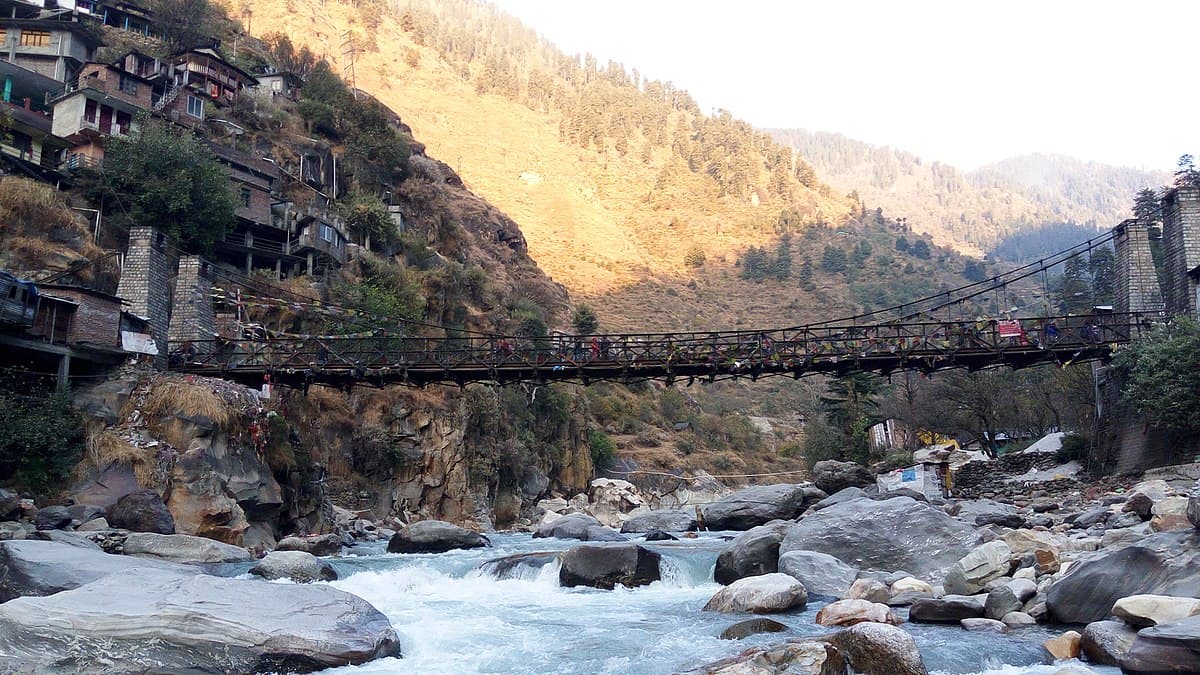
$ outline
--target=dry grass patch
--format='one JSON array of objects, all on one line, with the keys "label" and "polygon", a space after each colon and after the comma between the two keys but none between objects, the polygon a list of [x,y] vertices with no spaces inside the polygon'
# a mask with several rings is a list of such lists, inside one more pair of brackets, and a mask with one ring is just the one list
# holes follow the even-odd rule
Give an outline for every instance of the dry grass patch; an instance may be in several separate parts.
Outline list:
[{"label": "dry grass patch", "polygon": [[88,435],[84,457],[76,469],[76,477],[90,469],[101,470],[113,464],[122,465],[131,468],[139,484],[147,488],[155,487],[157,483],[157,460],[156,451],[151,448],[140,448],[123,439],[111,430],[100,428],[91,430]]},{"label": "dry grass patch", "polygon": [[165,380],[157,383],[153,386],[143,405],[143,414],[152,419],[165,419],[172,416],[191,418],[207,418],[216,429],[229,429],[236,418],[237,412],[213,391],[202,385],[181,380]]}]

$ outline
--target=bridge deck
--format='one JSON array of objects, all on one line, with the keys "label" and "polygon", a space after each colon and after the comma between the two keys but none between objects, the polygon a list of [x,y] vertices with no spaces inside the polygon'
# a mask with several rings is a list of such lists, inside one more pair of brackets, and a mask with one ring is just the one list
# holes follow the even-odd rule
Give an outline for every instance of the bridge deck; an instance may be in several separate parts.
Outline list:
[{"label": "bridge deck", "polygon": [[757,378],[770,375],[847,374],[855,372],[889,373],[900,370],[932,371],[956,367],[979,369],[1003,364],[1017,369],[1045,362],[1065,363],[1109,357],[1115,346],[1139,337],[1153,324],[1140,314],[1102,314],[1091,316],[1044,317],[1014,321],[918,321],[860,325],[829,325],[766,331],[584,336],[439,338],[385,335],[268,337],[250,334],[239,340],[219,340],[173,345],[172,369],[260,385],[268,377],[274,383],[299,386],[315,383],[339,386],[405,384],[409,385],[570,381],[585,383],[602,380]]}]

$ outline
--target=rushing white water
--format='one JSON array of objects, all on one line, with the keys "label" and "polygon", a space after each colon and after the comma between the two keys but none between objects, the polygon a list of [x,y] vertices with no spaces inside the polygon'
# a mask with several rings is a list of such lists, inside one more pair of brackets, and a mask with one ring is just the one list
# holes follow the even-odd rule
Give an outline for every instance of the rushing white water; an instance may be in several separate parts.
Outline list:
[{"label": "rushing white water", "polygon": [[[343,578],[332,585],[363,597],[387,615],[401,636],[404,656],[325,672],[353,675],[400,673],[463,675],[489,673],[655,675],[673,673],[736,654],[750,646],[829,631],[812,622],[823,602],[813,599],[805,611],[771,616],[790,627],[789,633],[753,636],[737,642],[718,638],[723,629],[750,616],[704,612],[700,609],[721,586],[712,581],[712,568],[723,541],[714,535],[681,542],[643,543],[663,555],[663,580],[646,587],[608,591],[557,586],[557,564],[529,570],[518,578],[497,579],[476,569],[481,562],[510,554],[567,549],[579,542],[531,538],[527,535],[494,535],[492,548],[432,555],[387,555],[381,547],[359,550],[360,556],[332,560]],[[1005,635],[964,631],[956,627],[904,624],[917,641],[929,670],[946,675],[983,672],[989,675],[1047,675],[1056,669],[1044,665],[1041,642],[1061,632],[1035,626]]]}]

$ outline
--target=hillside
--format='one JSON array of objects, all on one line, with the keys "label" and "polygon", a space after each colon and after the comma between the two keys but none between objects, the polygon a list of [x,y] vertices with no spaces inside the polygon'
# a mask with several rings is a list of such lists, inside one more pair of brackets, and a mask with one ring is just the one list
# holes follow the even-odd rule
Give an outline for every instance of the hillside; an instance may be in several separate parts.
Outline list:
[{"label": "hillside", "polygon": [[1073,223],[1094,230],[1110,227],[1128,216],[1134,193],[1143,188],[1160,186],[1170,181],[1170,174],[1111,166],[1062,156],[1037,154],[1015,157],[968,172],[891,147],[871,145],[833,133],[791,129],[770,129],[773,138],[790,146],[815,167],[821,177],[840,190],[857,192],[861,199],[907,221],[914,231],[929,233],[935,241],[975,254],[991,250],[996,243],[1012,234],[1050,223]]}]

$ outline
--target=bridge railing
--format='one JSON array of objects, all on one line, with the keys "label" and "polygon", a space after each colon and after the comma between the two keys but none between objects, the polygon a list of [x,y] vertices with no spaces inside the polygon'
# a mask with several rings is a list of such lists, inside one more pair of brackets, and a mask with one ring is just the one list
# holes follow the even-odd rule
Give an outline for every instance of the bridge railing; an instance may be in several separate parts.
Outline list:
[{"label": "bridge railing", "polygon": [[352,378],[405,377],[408,372],[443,373],[447,382],[461,375],[477,380],[513,371],[546,373],[623,372],[652,368],[665,372],[685,365],[691,372],[806,371],[828,364],[884,359],[903,364],[906,360],[925,359],[930,363],[953,363],[954,355],[970,355],[978,362],[1003,362],[1006,355],[1019,354],[1036,358],[1039,351],[1055,354],[1087,350],[1091,353],[1138,337],[1154,323],[1155,316],[1109,313],[1014,320],[909,321],[862,325],[829,325],[762,331],[696,332],[660,334],[509,336],[428,337],[387,334],[344,336],[308,336],[268,337],[257,331],[240,339],[218,339],[208,344],[186,343],[172,345],[172,366],[197,372],[338,372]]}]

